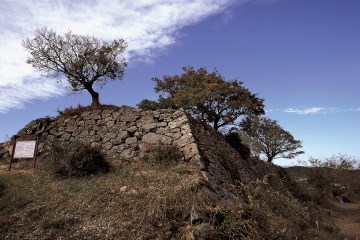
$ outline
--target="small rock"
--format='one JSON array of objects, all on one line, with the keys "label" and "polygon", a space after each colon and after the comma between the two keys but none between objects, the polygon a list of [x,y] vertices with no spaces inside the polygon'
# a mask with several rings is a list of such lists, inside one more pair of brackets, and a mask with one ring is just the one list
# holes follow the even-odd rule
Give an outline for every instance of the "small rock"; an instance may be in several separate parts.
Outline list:
[{"label": "small rock", "polygon": [[196,207],[193,205],[191,209],[190,220],[192,224],[196,224],[201,223],[207,218],[205,211],[202,210],[197,207]]},{"label": "small rock", "polygon": [[210,224],[206,223],[204,224],[202,224],[195,227],[192,233],[193,236],[192,237],[193,240],[206,240],[219,239],[214,235],[216,235],[214,229]]},{"label": "small rock", "polygon": [[137,190],[133,189],[132,188],[129,192],[130,195],[138,195],[139,193]]},{"label": "small rock", "polygon": [[120,188],[120,192],[126,192],[128,188],[127,186],[124,186]]}]

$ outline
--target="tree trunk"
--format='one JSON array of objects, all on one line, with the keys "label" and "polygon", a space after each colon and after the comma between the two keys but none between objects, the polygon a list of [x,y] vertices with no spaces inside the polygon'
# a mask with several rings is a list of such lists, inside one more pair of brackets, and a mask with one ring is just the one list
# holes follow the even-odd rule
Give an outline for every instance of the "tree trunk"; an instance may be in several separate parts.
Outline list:
[{"label": "tree trunk", "polygon": [[219,125],[219,123],[220,119],[219,119],[215,117],[214,124],[213,122],[213,127],[217,132],[220,126]]},{"label": "tree trunk", "polygon": [[86,87],[86,89],[90,94],[92,98],[92,100],[91,107],[94,108],[98,108],[100,105],[99,99],[99,95],[96,91],[95,92],[91,86],[90,87]]},{"label": "tree trunk", "polygon": [[273,159],[273,157],[268,157],[267,160],[267,162],[271,163]]}]

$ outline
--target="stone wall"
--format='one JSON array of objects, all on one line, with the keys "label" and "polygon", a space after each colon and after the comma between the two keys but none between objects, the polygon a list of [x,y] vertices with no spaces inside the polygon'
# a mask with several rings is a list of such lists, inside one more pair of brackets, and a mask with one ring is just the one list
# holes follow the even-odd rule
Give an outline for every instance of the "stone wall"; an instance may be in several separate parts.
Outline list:
[{"label": "stone wall", "polygon": [[108,158],[132,160],[142,157],[155,144],[160,142],[177,146],[182,151],[185,161],[197,165],[202,174],[203,180],[208,183],[208,187],[214,198],[224,201],[232,201],[235,197],[229,189],[229,185],[238,181],[246,183],[254,181],[257,176],[251,173],[257,172],[251,160],[243,161],[238,153],[227,143],[222,135],[211,127],[190,117],[182,110],[168,110],[148,111],[127,107],[123,107],[115,109],[87,111],[71,116],[66,117],[61,115],[55,119],[47,118],[41,118],[33,121],[17,133],[21,139],[33,139],[39,136],[39,156],[45,156],[48,148],[55,143],[67,143],[77,141],[83,142],[95,147],[99,147]]},{"label": "stone wall", "polygon": [[127,107],[123,107],[114,109],[87,111],[71,116],[66,117],[61,115],[55,119],[47,118],[42,118],[32,121],[16,134],[22,139],[27,139],[39,136],[39,154],[44,155],[49,147],[56,142],[60,143],[67,143],[77,141],[83,142],[95,147],[99,147],[108,157],[113,159],[120,158],[130,159],[141,157],[151,146],[160,142],[166,144],[174,144],[183,152],[185,160],[198,162],[200,157],[195,140],[192,134],[188,115],[182,110],[173,110],[143,111],[139,109]]}]

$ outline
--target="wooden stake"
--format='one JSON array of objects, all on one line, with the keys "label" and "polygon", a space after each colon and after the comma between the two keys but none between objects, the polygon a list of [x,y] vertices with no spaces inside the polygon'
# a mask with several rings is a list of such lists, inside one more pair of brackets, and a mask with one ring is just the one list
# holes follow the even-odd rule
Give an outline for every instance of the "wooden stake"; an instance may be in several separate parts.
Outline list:
[{"label": "wooden stake", "polygon": [[37,155],[39,140],[39,136],[37,136],[36,141],[35,149],[34,154],[34,170],[35,168],[37,159]]},{"label": "wooden stake", "polygon": [[11,171],[12,164],[14,157],[15,150],[16,144],[16,139],[19,137],[16,135],[14,135],[13,146],[10,160],[9,171]]}]

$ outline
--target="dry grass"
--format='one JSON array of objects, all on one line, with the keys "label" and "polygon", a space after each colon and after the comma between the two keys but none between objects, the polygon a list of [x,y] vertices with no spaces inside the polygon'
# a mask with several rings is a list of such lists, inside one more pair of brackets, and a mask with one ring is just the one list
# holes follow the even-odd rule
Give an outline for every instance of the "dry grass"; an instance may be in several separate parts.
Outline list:
[{"label": "dry grass", "polygon": [[[113,162],[110,173],[82,178],[56,179],[45,167],[47,163],[45,159],[40,159],[36,169],[32,169],[32,161],[21,161],[13,165],[13,171],[9,172],[5,164],[0,165],[0,239],[150,239],[190,239],[190,233],[200,225],[191,223],[192,206],[196,206],[205,215],[202,223],[215,233],[211,239],[344,239],[339,230],[332,225],[333,216],[328,215],[329,212],[310,202],[304,203],[302,199],[293,197],[292,193],[288,191],[290,184],[275,174],[266,174],[251,182],[244,183],[240,182],[229,183],[228,188],[238,198],[231,204],[224,204],[209,197],[210,186],[203,179],[199,169],[188,164],[176,162],[168,163],[152,161],[143,161],[131,162],[118,160]],[[267,172],[272,166],[265,165]]]},{"label": "dry grass", "polygon": [[0,199],[0,239],[124,239],[180,239],[185,233],[192,204],[200,202],[202,180],[197,170],[183,164],[168,166],[166,170],[161,166],[138,162],[130,164],[125,162],[114,168],[110,173],[99,176],[80,179],[55,180],[50,173],[40,169],[31,170],[21,170],[21,166],[15,166],[16,170],[9,172],[0,170],[0,182],[4,184],[5,188]]},{"label": "dry grass", "polygon": [[58,114],[57,118],[67,118],[79,115],[84,112],[87,112],[97,110],[118,110],[127,106],[118,107],[120,106],[111,105],[107,105],[103,104],[98,107],[95,109],[91,106],[83,106],[79,104],[75,107],[71,106],[66,108],[62,110],[58,109],[57,111],[59,115]]}]

